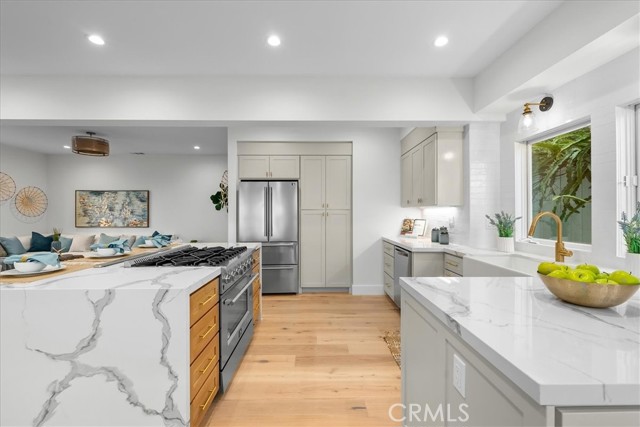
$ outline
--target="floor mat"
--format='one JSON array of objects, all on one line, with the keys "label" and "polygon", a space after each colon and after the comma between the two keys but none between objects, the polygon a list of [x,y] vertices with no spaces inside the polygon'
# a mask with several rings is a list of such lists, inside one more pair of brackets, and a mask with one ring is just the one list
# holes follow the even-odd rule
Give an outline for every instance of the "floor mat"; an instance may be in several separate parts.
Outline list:
[{"label": "floor mat", "polygon": [[401,350],[400,335],[400,331],[396,330],[394,331],[386,331],[382,338],[386,343],[391,353],[399,368],[400,368],[401,364]]}]

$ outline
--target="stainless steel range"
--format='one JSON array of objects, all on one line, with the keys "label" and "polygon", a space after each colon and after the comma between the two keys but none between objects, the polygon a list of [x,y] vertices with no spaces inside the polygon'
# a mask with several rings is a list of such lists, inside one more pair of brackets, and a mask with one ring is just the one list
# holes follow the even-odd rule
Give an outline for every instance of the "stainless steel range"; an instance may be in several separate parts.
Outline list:
[{"label": "stainless steel range", "polygon": [[220,385],[221,393],[226,391],[253,335],[253,299],[252,284],[256,277],[252,272],[252,251],[247,250],[246,246],[231,247],[226,249],[222,247],[210,247],[198,248],[191,246],[186,246],[147,256],[125,263],[125,267],[157,267],[168,266],[172,267],[215,266],[221,268],[220,283]]}]

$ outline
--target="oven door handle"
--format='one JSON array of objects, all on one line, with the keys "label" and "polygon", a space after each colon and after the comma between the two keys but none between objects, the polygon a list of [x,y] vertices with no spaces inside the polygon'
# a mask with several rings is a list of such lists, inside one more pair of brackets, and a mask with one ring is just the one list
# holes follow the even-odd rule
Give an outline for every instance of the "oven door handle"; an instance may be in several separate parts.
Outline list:
[{"label": "oven door handle", "polygon": [[224,305],[231,305],[235,304],[242,295],[252,284],[255,279],[255,277],[245,285],[241,291],[232,299],[225,299],[223,302]]}]

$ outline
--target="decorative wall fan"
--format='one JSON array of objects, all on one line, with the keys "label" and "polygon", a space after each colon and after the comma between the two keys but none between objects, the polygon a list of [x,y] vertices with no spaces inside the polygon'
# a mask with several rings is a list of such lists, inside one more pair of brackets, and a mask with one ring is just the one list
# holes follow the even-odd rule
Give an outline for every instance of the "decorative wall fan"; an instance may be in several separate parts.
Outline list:
[{"label": "decorative wall fan", "polygon": [[16,186],[15,182],[11,176],[3,172],[0,172],[0,204],[3,204],[14,196],[16,192]]},{"label": "decorative wall fan", "polygon": [[30,186],[20,189],[16,194],[13,203],[11,203],[12,212],[17,219],[23,222],[30,223],[37,222],[44,213],[45,213],[48,206],[48,200],[44,191],[37,187]]}]

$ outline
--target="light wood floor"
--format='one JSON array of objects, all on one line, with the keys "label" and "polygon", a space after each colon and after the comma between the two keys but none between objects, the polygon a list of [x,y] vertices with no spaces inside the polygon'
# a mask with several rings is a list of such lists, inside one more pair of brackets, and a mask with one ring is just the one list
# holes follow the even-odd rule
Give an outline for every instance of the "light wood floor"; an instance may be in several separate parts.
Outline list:
[{"label": "light wood floor", "polygon": [[400,402],[400,371],[382,338],[385,331],[399,328],[400,318],[399,312],[388,298],[383,296],[353,296],[345,294],[307,294],[288,296],[264,296],[263,320],[256,329],[252,342],[227,393],[216,398],[205,425],[219,427],[321,426],[325,427],[398,426],[388,416],[389,406]]}]

